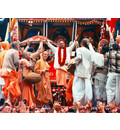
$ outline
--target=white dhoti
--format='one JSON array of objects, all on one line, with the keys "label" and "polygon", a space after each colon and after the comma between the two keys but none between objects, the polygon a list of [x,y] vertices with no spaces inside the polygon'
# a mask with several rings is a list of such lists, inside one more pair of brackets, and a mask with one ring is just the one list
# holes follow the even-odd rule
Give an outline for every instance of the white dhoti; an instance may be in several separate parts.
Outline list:
[{"label": "white dhoti", "polygon": [[4,92],[3,94],[2,88],[5,84],[4,79],[0,77],[0,99],[3,98],[4,98]]},{"label": "white dhoti", "polygon": [[91,101],[92,99],[92,87],[90,79],[80,78],[76,76],[75,77],[73,81],[73,85],[72,89],[74,102],[80,101],[81,105],[86,105],[86,104],[88,100]]},{"label": "white dhoti", "polygon": [[94,78],[95,78],[95,82],[94,86],[95,88],[94,93],[95,91],[95,97],[96,101],[102,101],[100,100],[105,101],[106,101],[107,98],[106,93],[106,88],[107,76],[106,76],[102,74],[98,74],[100,73],[96,74]]},{"label": "white dhoti", "polygon": [[118,104],[119,106],[120,101],[120,97],[119,99],[120,95],[120,82],[119,84],[120,77],[119,79],[120,74],[116,73],[109,72],[108,75],[108,79],[106,85],[107,100],[107,104],[108,102],[112,102],[115,101],[117,106]]}]

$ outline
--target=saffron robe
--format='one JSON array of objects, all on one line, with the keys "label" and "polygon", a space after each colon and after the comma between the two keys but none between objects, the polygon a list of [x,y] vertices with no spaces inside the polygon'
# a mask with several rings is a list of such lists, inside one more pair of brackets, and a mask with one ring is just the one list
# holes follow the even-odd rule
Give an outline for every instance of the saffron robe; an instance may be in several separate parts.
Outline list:
[{"label": "saffron robe", "polygon": [[35,72],[39,74],[41,74],[41,81],[39,83],[35,84],[35,88],[37,92],[37,103],[36,101],[37,106],[42,106],[45,105],[43,104],[48,105],[49,98],[52,102],[53,101],[52,97],[51,86],[49,76],[49,72],[44,72],[46,73],[42,74],[42,70],[49,70],[50,67],[47,62],[42,59],[42,55],[41,58],[41,59],[37,61],[36,65],[35,63],[34,72]]},{"label": "saffron robe", "polygon": [[[29,84],[23,80],[23,99],[27,99],[27,103],[26,104],[27,106],[31,106],[32,105],[34,100],[35,100],[35,96],[34,91],[32,84]],[[25,76],[32,71],[29,69],[28,68],[29,64],[30,65],[28,60],[25,59],[21,59],[21,64],[24,65],[27,65],[25,66],[24,66],[23,71],[23,76]],[[19,70],[19,74],[20,84],[19,82],[21,88],[21,67]]]}]

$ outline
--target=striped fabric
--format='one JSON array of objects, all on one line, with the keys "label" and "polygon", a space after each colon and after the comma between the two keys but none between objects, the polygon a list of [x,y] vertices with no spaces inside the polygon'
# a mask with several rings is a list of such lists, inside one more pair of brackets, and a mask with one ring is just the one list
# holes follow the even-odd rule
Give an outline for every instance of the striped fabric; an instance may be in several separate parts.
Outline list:
[{"label": "striped fabric", "polygon": [[109,64],[109,69],[108,67],[109,71],[110,72],[120,73],[120,51],[111,51],[111,50],[107,53],[106,58],[106,60]]}]

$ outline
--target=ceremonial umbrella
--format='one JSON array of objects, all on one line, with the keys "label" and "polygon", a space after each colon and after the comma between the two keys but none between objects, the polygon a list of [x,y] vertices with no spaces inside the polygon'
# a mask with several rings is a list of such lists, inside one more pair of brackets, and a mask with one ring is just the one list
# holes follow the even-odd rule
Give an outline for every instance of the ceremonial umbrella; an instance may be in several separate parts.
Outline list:
[{"label": "ceremonial umbrella", "polygon": [[[20,46],[26,46],[27,44],[28,41],[30,44],[39,44],[41,41],[46,40],[50,41],[54,46],[57,46],[57,44],[51,40],[44,36],[42,36],[36,35],[38,36],[33,36],[21,42],[20,41]],[[47,45],[43,45],[47,48],[48,49]]]}]

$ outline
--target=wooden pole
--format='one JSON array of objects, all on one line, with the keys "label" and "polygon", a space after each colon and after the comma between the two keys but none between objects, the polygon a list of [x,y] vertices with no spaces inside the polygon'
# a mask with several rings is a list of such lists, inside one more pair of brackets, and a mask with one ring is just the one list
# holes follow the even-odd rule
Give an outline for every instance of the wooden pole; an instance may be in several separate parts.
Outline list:
[{"label": "wooden pole", "polygon": [[105,32],[105,39],[106,37],[106,17],[105,20],[102,22],[104,22]]},{"label": "wooden pole", "polygon": [[45,36],[45,22],[43,22],[43,36]]},{"label": "wooden pole", "polygon": [[48,37],[48,22],[46,22],[46,37]]},{"label": "wooden pole", "polygon": [[73,22],[73,26],[72,35],[72,41],[74,41],[74,34],[75,22]]},{"label": "wooden pole", "polygon": [[117,30],[117,37],[119,34],[119,30]]},{"label": "wooden pole", "polygon": [[77,22],[76,20],[75,32],[75,38],[77,35]]},{"label": "wooden pole", "polygon": [[16,23],[17,21],[17,38],[19,41],[19,24],[17,19]]},{"label": "wooden pole", "polygon": [[23,101],[23,67],[25,66],[21,65],[23,66],[19,66],[22,68],[21,79],[22,77],[21,88],[21,101]]},{"label": "wooden pole", "polygon": [[11,22],[11,18],[9,18],[9,32],[10,44],[11,42],[11,33],[10,35],[11,31],[10,28]]}]

